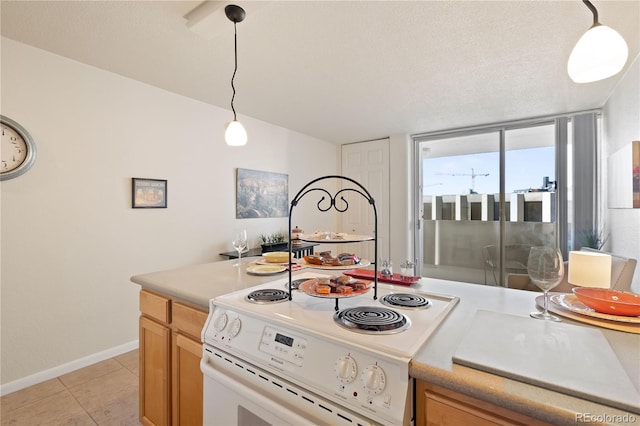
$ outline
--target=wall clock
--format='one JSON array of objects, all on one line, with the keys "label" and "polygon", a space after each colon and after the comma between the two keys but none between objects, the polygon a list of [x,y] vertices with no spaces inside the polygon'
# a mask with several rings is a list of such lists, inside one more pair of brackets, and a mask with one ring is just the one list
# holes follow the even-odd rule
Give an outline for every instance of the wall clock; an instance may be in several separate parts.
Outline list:
[{"label": "wall clock", "polygon": [[1,137],[1,147],[0,180],[5,180],[17,177],[25,173],[33,165],[36,155],[36,147],[32,137],[25,128],[10,118],[0,115]]}]

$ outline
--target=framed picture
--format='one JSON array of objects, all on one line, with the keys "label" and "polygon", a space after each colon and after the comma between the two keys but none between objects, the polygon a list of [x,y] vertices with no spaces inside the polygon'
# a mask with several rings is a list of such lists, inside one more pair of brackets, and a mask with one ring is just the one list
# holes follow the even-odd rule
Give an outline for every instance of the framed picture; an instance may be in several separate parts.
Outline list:
[{"label": "framed picture", "polygon": [[167,208],[167,180],[140,178],[132,178],[132,208]]},{"label": "framed picture", "polygon": [[288,217],[288,175],[284,174],[237,168],[236,191],[236,218],[240,219],[247,218],[263,218]]}]

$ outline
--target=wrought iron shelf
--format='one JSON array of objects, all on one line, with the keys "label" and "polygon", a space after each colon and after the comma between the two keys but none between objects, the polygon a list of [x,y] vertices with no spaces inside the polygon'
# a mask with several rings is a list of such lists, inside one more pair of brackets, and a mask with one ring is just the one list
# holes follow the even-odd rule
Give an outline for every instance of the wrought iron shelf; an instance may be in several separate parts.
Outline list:
[{"label": "wrought iron shelf", "polygon": [[[369,204],[373,210],[374,216],[374,236],[357,236],[364,237],[350,240],[342,240],[330,239],[326,240],[312,239],[301,239],[305,241],[324,244],[337,244],[352,243],[370,241],[374,241],[374,258],[372,262],[374,266],[374,292],[373,299],[377,300],[377,289],[378,279],[377,266],[378,250],[377,229],[378,223],[377,210],[375,205],[375,201],[367,189],[354,179],[345,176],[335,175],[329,175],[312,180],[300,189],[291,202],[289,214],[289,235],[291,235],[292,229],[292,218],[294,209],[303,198],[308,195],[313,193],[318,194],[320,198],[316,205],[317,209],[323,213],[331,211],[332,209],[340,213],[345,213],[349,207],[349,202],[343,197],[348,193],[356,193],[362,196]],[[339,189],[333,194],[320,185],[329,180],[346,181],[352,183],[356,187],[348,187]],[[289,296],[289,300],[292,300],[292,267],[293,263],[291,259],[292,245],[291,240],[289,243],[289,279],[288,284]],[[338,304],[339,298],[335,297],[335,310],[338,311]]]}]

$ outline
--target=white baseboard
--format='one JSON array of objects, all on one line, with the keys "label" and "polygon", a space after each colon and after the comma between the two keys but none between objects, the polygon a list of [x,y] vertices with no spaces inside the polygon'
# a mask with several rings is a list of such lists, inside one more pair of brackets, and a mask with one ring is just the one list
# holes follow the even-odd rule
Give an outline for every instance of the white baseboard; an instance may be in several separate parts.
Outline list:
[{"label": "white baseboard", "polygon": [[17,380],[1,385],[0,386],[0,397],[8,394],[60,376],[96,363],[122,354],[138,348],[139,344],[137,340],[118,346],[57,366]]}]

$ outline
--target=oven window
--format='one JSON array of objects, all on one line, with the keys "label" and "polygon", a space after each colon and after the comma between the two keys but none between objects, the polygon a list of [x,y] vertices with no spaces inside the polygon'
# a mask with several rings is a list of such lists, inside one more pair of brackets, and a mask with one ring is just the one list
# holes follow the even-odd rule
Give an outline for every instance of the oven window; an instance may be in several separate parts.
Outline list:
[{"label": "oven window", "polygon": [[238,425],[249,426],[272,426],[271,424],[263,420],[247,409],[239,404],[238,409]]}]

